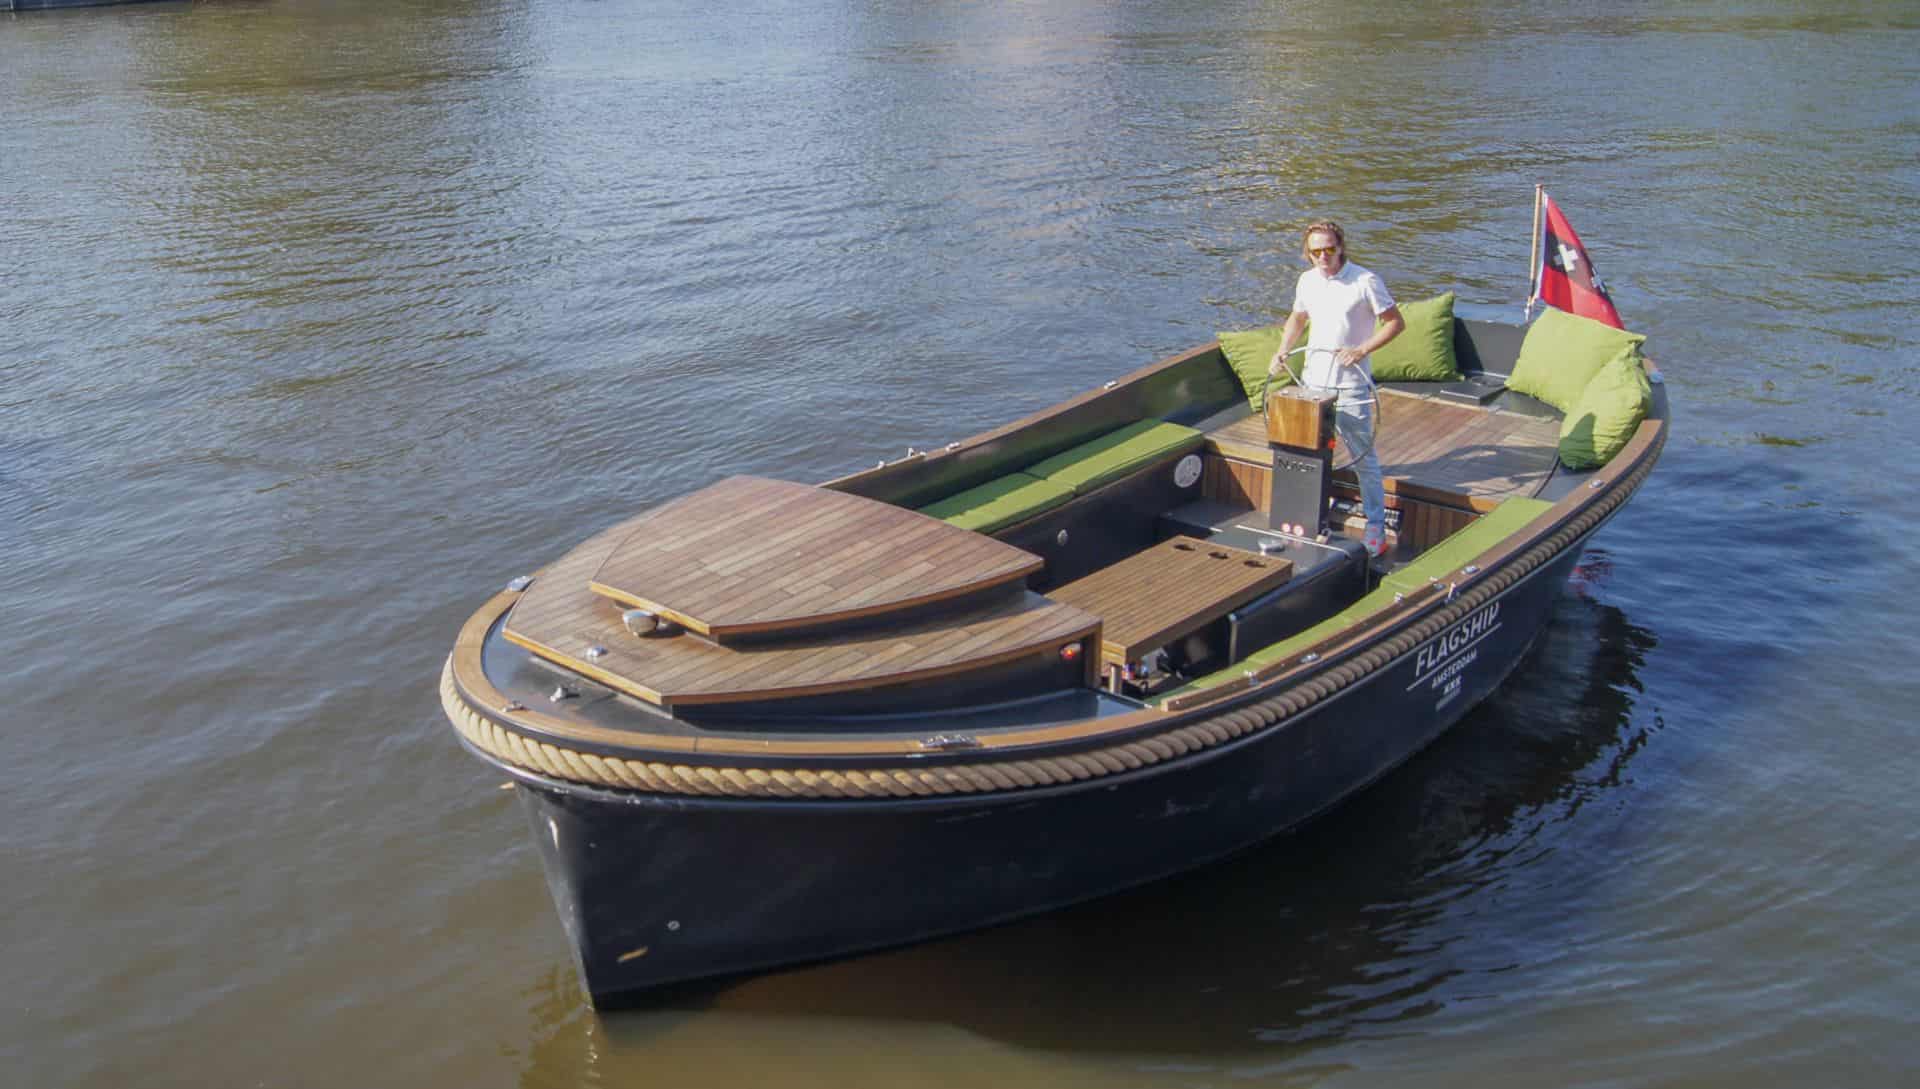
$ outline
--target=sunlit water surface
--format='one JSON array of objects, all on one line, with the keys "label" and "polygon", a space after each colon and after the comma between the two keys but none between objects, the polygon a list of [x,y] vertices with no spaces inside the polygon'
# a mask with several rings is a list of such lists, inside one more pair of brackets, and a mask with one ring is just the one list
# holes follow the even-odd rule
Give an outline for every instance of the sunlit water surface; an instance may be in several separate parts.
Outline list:
[{"label": "sunlit water surface", "polygon": [[[7,1085],[763,1085],[876,1086],[1895,1085],[1918,1078],[1920,796],[1915,790],[1917,279],[1920,274],[1920,16],[1896,4],[1263,3],[230,2],[0,16],[0,549],[7,578],[0,838],[7,856],[0,1063]],[[1297,226],[1333,214],[1403,299],[1445,290],[1519,312],[1532,183],[1548,183],[1667,373],[1678,425],[1659,472],[1591,550],[1537,653],[1506,689],[1406,769],[1298,835],[1189,877],[995,931],[685,994],[656,1009],[598,1018],[585,1006],[515,801],[442,723],[433,680],[457,625],[496,586],[608,522],[734,471],[814,481],[993,425],[1286,307]]]}]

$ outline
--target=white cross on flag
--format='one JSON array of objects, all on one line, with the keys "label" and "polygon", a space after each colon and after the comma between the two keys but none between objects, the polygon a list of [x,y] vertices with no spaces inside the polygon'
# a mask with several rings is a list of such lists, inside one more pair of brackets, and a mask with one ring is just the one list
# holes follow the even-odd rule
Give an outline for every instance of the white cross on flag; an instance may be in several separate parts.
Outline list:
[{"label": "white cross on flag", "polygon": [[1551,306],[1619,328],[1624,327],[1603,283],[1596,274],[1580,240],[1551,198],[1542,193],[1544,214],[1539,245],[1543,259],[1535,297]]}]

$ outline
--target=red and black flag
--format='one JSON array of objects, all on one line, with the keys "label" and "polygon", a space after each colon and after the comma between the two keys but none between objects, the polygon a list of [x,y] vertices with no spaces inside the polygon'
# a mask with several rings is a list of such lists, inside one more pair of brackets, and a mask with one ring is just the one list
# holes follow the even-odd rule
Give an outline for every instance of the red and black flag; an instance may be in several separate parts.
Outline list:
[{"label": "red and black flag", "polygon": [[1602,281],[1595,271],[1581,241],[1555,203],[1541,191],[1540,196],[1544,213],[1537,234],[1538,273],[1533,298],[1565,311],[1599,321],[1616,328],[1625,328]]}]

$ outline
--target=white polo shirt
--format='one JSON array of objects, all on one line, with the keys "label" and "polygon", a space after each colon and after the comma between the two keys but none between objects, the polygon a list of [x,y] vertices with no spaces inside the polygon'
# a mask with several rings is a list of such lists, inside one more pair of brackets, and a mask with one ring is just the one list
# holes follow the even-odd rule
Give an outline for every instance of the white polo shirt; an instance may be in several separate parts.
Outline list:
[{"label": "white polo shirt", "polygon": [[[1396,304],[1379,276],[1349,260],[1330,278],[1314,267],[1302,272],[1297,282],[1292,311],[1305,313],[1310,321],[1308,349],[1358,347],[1376,331],[1376,317]],[[1331,351],[1308,351],[1302,375],[1305,385],[1365,392],[1367,385],[1355,368],[1337,368]],[[1370,379],[1370,356],[1359,363]]]}]

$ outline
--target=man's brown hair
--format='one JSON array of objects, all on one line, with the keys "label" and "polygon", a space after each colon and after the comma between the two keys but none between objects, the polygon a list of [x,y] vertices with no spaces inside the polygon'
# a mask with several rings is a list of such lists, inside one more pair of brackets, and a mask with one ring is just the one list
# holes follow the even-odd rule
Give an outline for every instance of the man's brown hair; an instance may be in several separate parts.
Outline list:
[{"label": "man's brown hair", "polygon": [[1338,223],[1331,221],[1321,221],[1308,226],[1302,235],[1301,256],[1311,262],[1312,258],[1308,246],[1308,241],[1313,233],[1327,233],[1333,236],[1343,258],[1347,252],[1343,229]]}]

